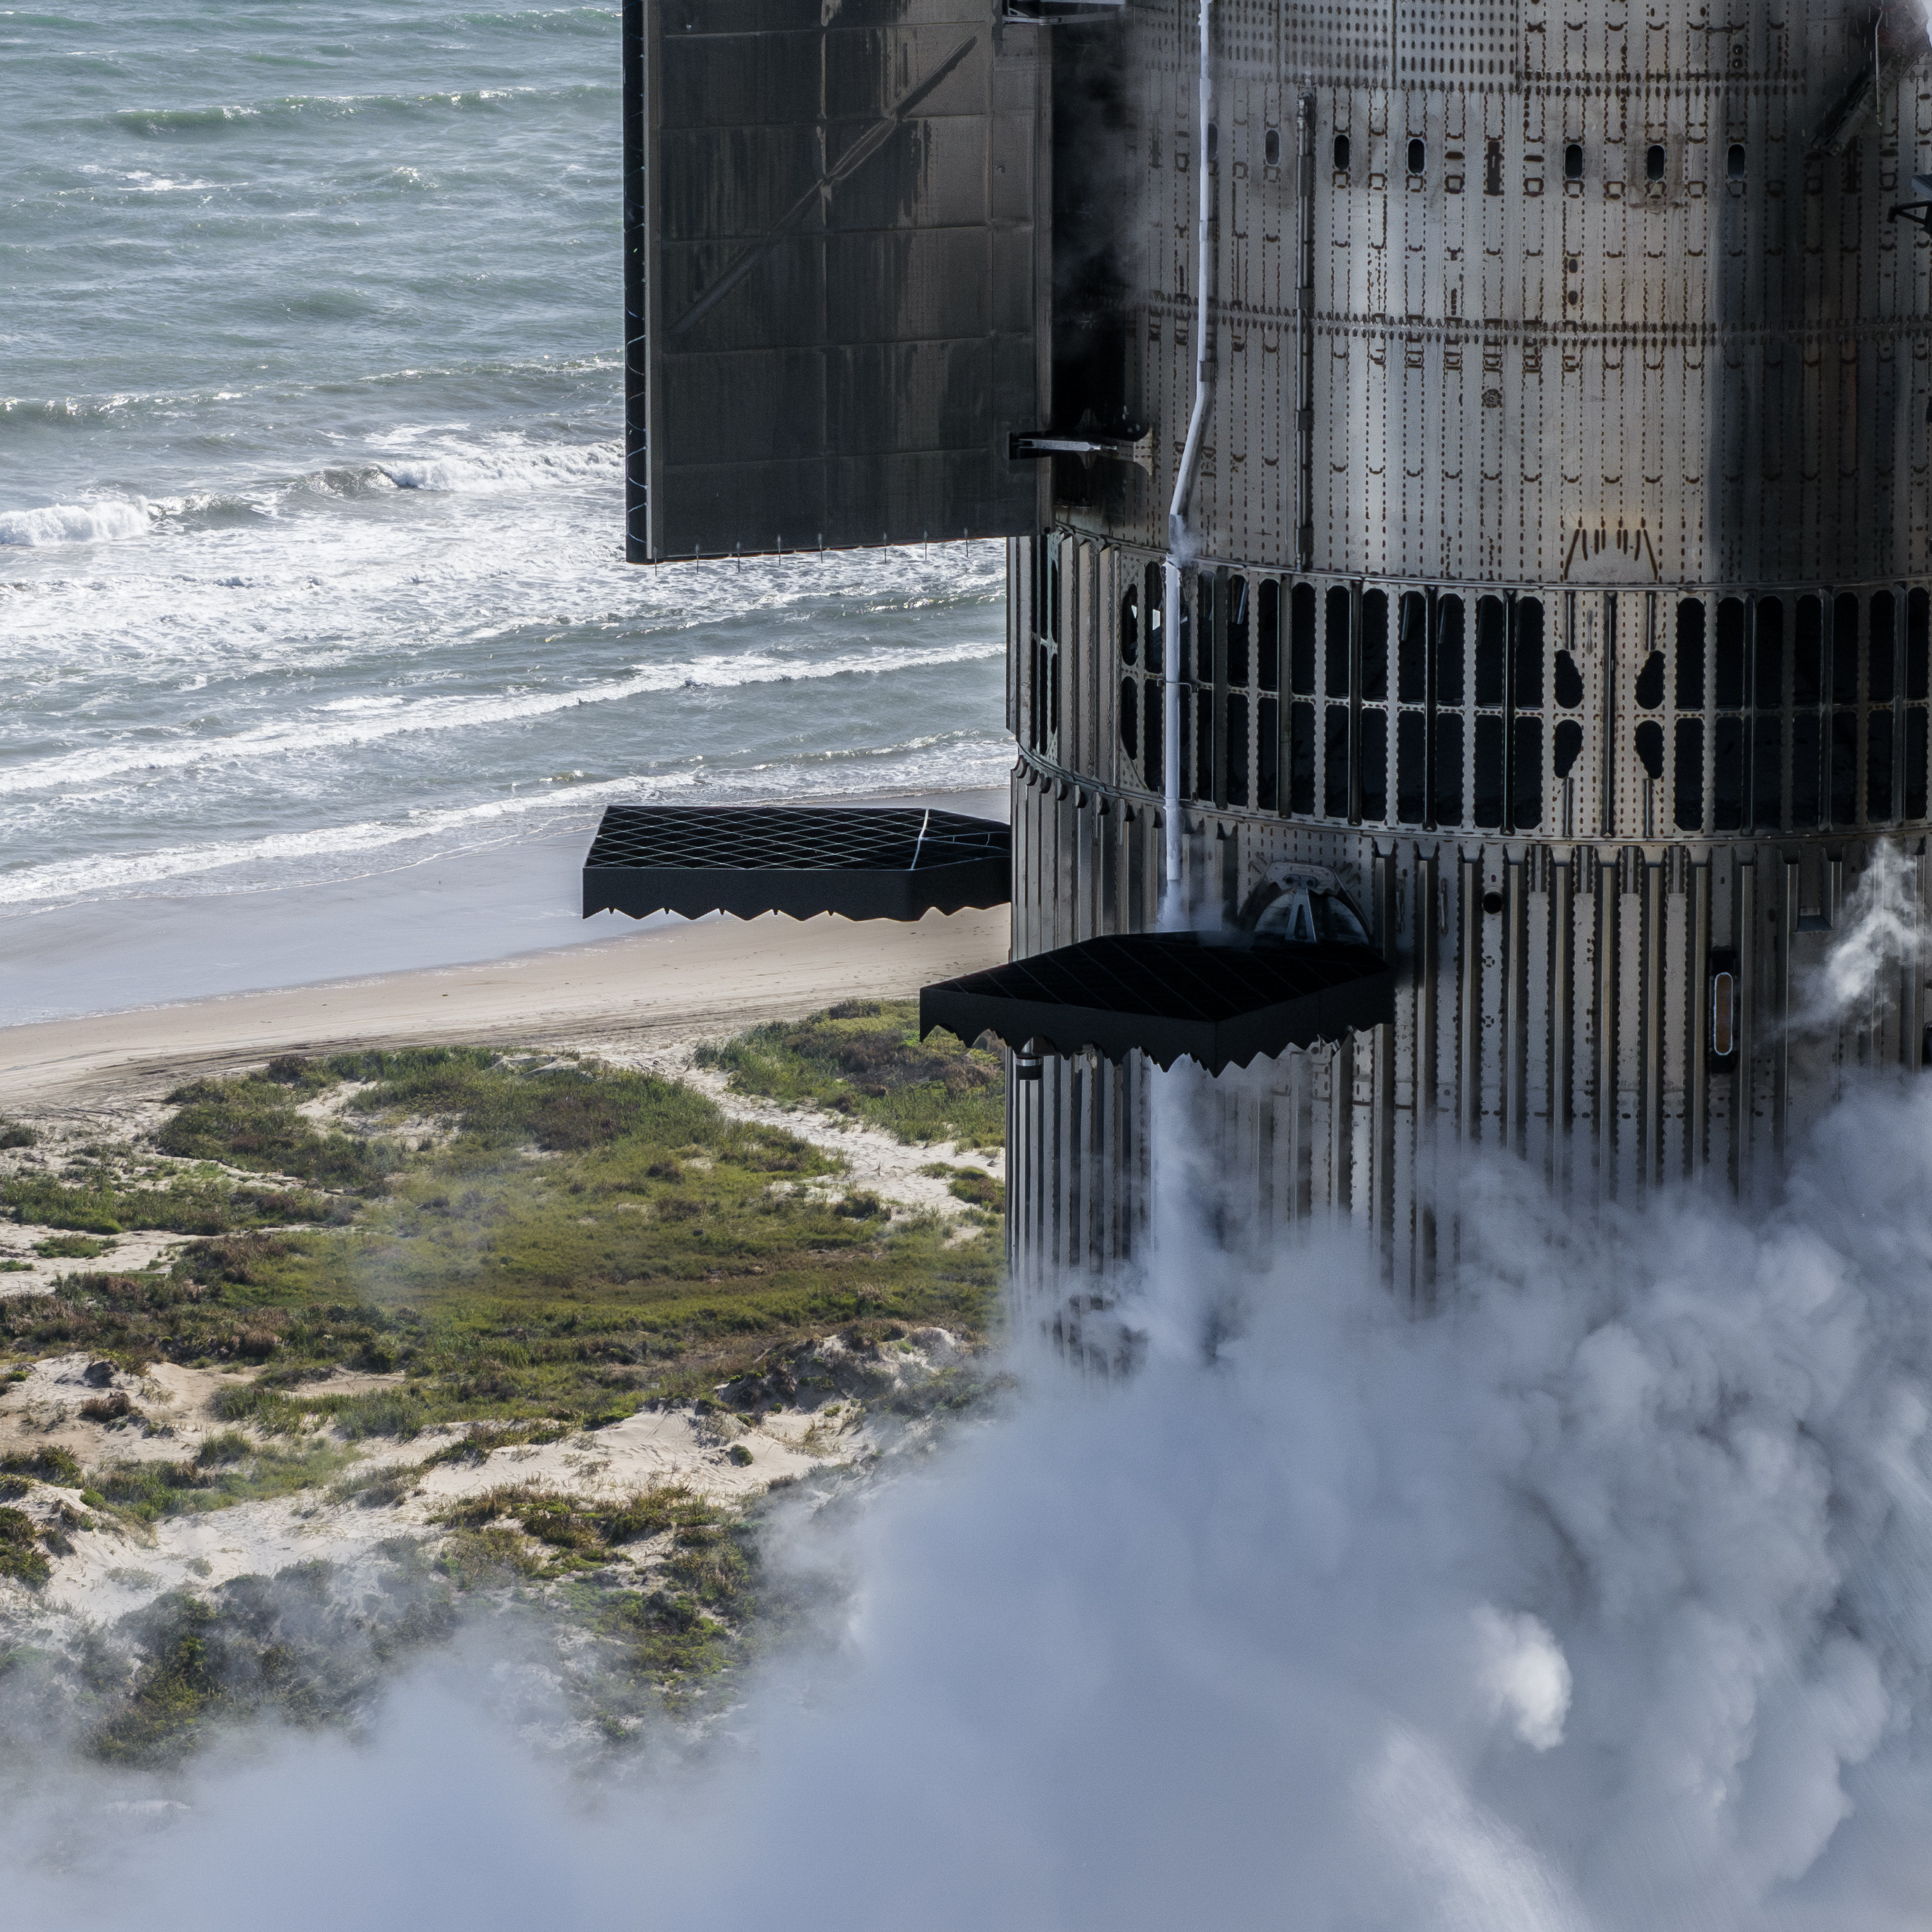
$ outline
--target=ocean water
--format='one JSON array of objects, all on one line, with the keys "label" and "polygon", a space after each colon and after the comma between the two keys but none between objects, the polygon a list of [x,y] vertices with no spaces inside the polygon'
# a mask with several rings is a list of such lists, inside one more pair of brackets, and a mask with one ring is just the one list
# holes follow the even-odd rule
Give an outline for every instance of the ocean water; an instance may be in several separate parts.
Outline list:
[{"label": "ocean water", "polygon": [[577,938],[575,866],[602,803],[926,793],[998,784],[1011,755],[1001,725],[1004,566],[994,544],[640,570],[621,561],[618,16],[614,6],[464,8],[418,0],[104,4],[0,14],[0,1022],[514,950]]}]

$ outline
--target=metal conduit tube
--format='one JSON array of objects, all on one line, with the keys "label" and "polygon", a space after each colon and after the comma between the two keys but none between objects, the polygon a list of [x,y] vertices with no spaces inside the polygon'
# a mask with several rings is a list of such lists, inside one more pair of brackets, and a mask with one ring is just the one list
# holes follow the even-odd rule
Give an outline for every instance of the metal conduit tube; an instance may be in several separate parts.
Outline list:
[{"label": "metal conduit tube", "polygon": [[1210,316],[1213,199],[1208,153],[1213,96],[1210,59],[1210,0],[1199,0],[1198,129],[1196,158],[1198,189],[1196,388],[1190,424],[1169,508],[1169,552],[1163,570],[1165,885],[1160,924],[1172,930],[1186,923],[1181,890],[1180,638],[1182,594],[1180,556],[1186,549],[1187,512],[1204,425],[1214,367]]}]

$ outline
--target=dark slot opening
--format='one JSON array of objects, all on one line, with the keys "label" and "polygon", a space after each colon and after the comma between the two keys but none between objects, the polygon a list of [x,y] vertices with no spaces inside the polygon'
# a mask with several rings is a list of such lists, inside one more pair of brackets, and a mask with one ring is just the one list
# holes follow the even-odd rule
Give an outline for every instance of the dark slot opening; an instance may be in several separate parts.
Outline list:
[{"label": "dark slot opening", "polygon": [[1743,824],[1745,730],[1744,719],[1734,714],[1719,716],[1714,728],[1712,774],[1712,822],[1714,830],[1739,830]]},{"label": "dark slot opening", "polygon": [[1912,590],[1908,596],[1906,696],[1909,700],[1925,700],[1932,692],[1932,604],[1925,590]]},{"label": "dark slot opening", "polygon": [[1427,607],[1426,597],[1420,592],[1404,592],[1400,599],[1397,658],[1397,697],[1400,702],[1420,704],[1426,698]]},{"label": "dark slot opening", "polygon": [[1384,702],[1388,696],[1388,623],[1387,592],[1378,589],[1365,591],[1362,598],[1362,658],[1360,698],[1365,701]]},{"label": "dark slot opening", "polygon": [[1464,769],[1464,723],[1461,715],[1438,715],[1436,722],[1431,818],[1438,826],[1454,827],[1462,824]]},{"label": "dark slot opening", "polygon": [[1782,721],[1780,714],[1759,715],[1754,720],[1752,745],[1752,823],[1759,829],[1775,830],[1780,828],[1782,813]]},{"label": "dark slot opening", "polygon": [[1666,148],[1660,144],[1652,144],[1647,148],[1646,157],[1646,172],[1647,179],[1652,182],[1660,182],[1665,178],[1667,157]]},{"label": "dark slot opening", "polygon": [[1836,826],[1849,826],[1856,823],[1856,765],[1858,732],[1856,712],[1835,712],[1831,715],[1829,802],[1832,822]]},{"label": "dark slot opening", "polygon": [[1485,193],[1492,195],[1500,195],[1502,191],[1502,144],[1500,139],[1492,137],[1487,140],[1485,150],[1484,179]]},{"label": "dark slot opening", "polygon": [[1563,720],[1556,726],[1552,743],[1552,767],[1555,776],[1559,781],[1567,778],[1574,767],[1583,746],[1583,732],[1582,724],[1575,720]]},{"label": "dark slot opening", "polygon": [[1722,598],[1718,604],[1714,674],[1714,702],[1719,709],[1737,709],[1744,704],[1745,644],[1744,604],[1741,598]]},{"label": "dark slot opening", "polygon": [[1226,682],[1232,686],[1244,687],[1250,682],[1250,616],[1247,580],[1244,577],[1232,577],[1228,582],[1228,609],[1226,638]]},{"label": "dark slot opening", "polygon": [[1388,741],[1386,712],[1379,707],[1364,710],[1360,712],[1360,813],[1364,821],[1380,822],[1388,819],[1387,780]]},{"label": "dark slot opening", "polygon": [[1338,133],[1334,138],[1332,152],[1334,167],[1337,170],[1346,171],[1350,167],[1351,147],[1348,135]]},{"label": "dark slot opening", "polygon": [[[1464,700],[1466,655],[1463,603],[1460,597],[1447,596],[1438,599],[1434,653],[1435,689],[1437,704],[1460,706]],[[1460,820],[1460,806],[1455,817]]]},{"label": "dark slot opening", "polygon": [[1821,738],[1819,714],[1812,711],[1795,713],[1792,722],[1791,811],[1793,830],[1814,829],[1820,824],[1821,812]]},{"label": "dark slot opening", "polygon": [[1304,583],[1294,586],[1291,601],[1291,690],[1298,695],[1312,696],[1316,694],[1316,602],[1314,586]]},{"label": "dark slot opening", "polygon": [[1681,712],[1702,710],[1705,700],[1706,609],[1701,598],[1681,599],[1677,608],[1676,630],[1676,708]]},{"label": "dark slot opening", "polygon": [[1218,160],[1219,145],[1219,136],[1218,123],[1210,122],[1207,129],[1207,153],[1209,163],[1212,164]]},{"label": "dark slot opening", "polygon": [[1130,666],[1138,662],[1139,628],[1137,596],[1131,587],[1121,598],[1119,623],[1119,648],[1122,662]]},{"label": "dark slot opening", "polygon": [[1634,749],[1646,772],[1653,782],[1660,778],[1664,771],[1664,740],[1661,724],[1654,721],[1647,720],[1637,724],[1634,736]]},{"label": "dark slot opening", "polygon": [[1834,602],[1832,645],[1832,700],[1837,704],[1856,704],[1858,695],[1858,601],[1855,593],[1840,593]]},{"label": "dark slot opening", "polygon": [[1908,818],[1921,819],[1928,814],[1928,712],[1920,709],[1906,712],[1905,723],[1904,815]]},{"label": "dark slot opening", "polygon": [[1060,728],[1060,654],[1057,649],[1048,652],[1048,688],[1050,728],[1056,739]]},{"label": "dark slot opening", "polygon": [[1798,601],[1792,656],[1792,702],[1795,706],[1815,706],[1820,700],[1822,687],[1822,599],[1809,595]]},{"label": "dark slot opening", "polygon": [[1195,777],[1192,795],[1198,800],[1212,802],[1215,796],[1215,770],[1216,748],[1214,741],[1215,706],[1210,688],[1198,687],[1184,694],[1184,702],[1193,700]]},{"label": "dark slot opening", "polygon": [[1290,812],[1305,816],[1314,815],[1316,767],[1314,706],[1304,702],[1292,704],[1290,724]]},{"label": "dark slot opening", "polygon": [[1400,823],[1411,825],[1422,824],[1426,814],[1426,716],[1423,712],[1406,711],[1399,713],[1397,719],[1397,814]]},{"label": "dark slot opening", "polygon": [[1138,757],[1138,682],[1132,677],[1122,677],[1120,684],[1118,710],[1118,734],[1120,745],[1130,758]]},{"label": "dark slot opening", "polygon": [[1280,700],[1274,697],[1262,697],[1257,702],[1256,731],[1256,808],[1272,812],[1279,810]]},{"label": "dark slot opening", "polygon": [[1504,720],[1498,716],[1478,716],[1475,720],[1473,799],[1473,820],[1478,827],[1492,828],[1502,824],[1504,800]]},{"label": "dark slot opening", "polygon": [[1881,823],[1890,820],[1893,813],[1893,772],[1892,770],[1893,718],[1890,712],[1874,710],[1868,715],[1866,814],[1868,823]]},{"label": "dark slot opening", "polygon": [[1279,128],[1270,127],[1265,130],[1264,141],[1264,160],[1266,166],[1276,166],[1280,164],[1282,149],[1281,133]]},{"label": "dark slot opening", "polygon": [[1348,712],[1346,706],[1331,705],[1326,708],[1324,723],[1324,814],[1330,818],[1346,818],[1348,806]]},{"label": "dark slot opening", "polygon": [[1426,150],[1425,141],[1419,138],[1412,138],[1408,141],[1407,156],[1408,172],[1412,176],[1420,176],[1426,171]]},{"label": "dark slot opening", "polygon": [[1478,600],[1474,703],[1480,706],[1499,706],[1504,702],[1506,647],[1505,608],[1501,598],[1487,596]]},{"label": "dark slot opening", "polygon": [[1870,604],[1868,641],[1867,698],[1874,704],[1890,704],[1894,695],[1894,632],[1895,599],[1890,592],[1881,592],[1874,596]]},{"label": "dark slot opening", "polygon": [[1262,691],[1272,692],[1280,690],[1280,584],[1271,578],[1262,580],[1257,602],[1257,627],[1258,686]]},{"label": "dark slot opening", "polygon": [[1564,166],[1565,178],[1570,180],[1580,180],[1582,177],[1584,161],[1583,148],[1580,143],[1570,143],[1566,146],[1564,151]]},{"label": "dark slot opening", "polygon": [[1144,616],[1144,657],[1146,668],[1155,675],[1164,674],[1164,621],[1162,610],[1162,574],[1160,566],[1150,563],[1145,572],[1143,605]]},{"label": "dark slot opening", "polygon": [[1522,710],[1540,709],[1543,703],[1546,650],[1543,621],[1543,608],[1539,599],[1520,598],[1515,606],[1516,638],[1511,667],[1514,684],[1513,705]]},{"label": "dark slot opening", "polygon": [[1676,826],[1682,830],[1700,830],[1703,824],[1703,722],[1700,718],[1678,718],[1675,728],[1674,813]]},{"label": "dark slot opening", "polygon": [[1348,695],[1350,608],[1349,592],[1344,586],[1330,587],[1326,601],[1324,633],[1324,695],[1332,698]]},{"label": "dark slot opening", "polygon": [[1742,143],[1732,143],[1728,147],[1726,159],[1726,175],[1730,179],[1743,179],[1746,172],[1746,149]]},{"label": "dark slot opening", "polygon": [[1248,803],[1250,766],[1248,730],[1249,700],[1244,694],[1231,693],[1226,700],[1225,757],[1227,782],[1226,794],[1230,805],[1245,806]]},{"label": "dark slot opening", "polygon": [[1556,703],[1560,709],[1571,710],[1580,708],[1584,701],[1585,688],[1582,677],[1570,652],[1562,649],[1556,654],[1552,682]]},{"label": "dark slot opening", "polygon": [[1532,829],[1541,824],[1543,802],[1543,722],[1540,716],[1523,716],[1514,718],[1510,774],[1512,824],[1519,829]]},{"label": "dark slot opening", "polygon": [[1664,687],[1664,662],[1662,652],[1653,650],[1648,656],[1640,670],[1634,685],[1634,694],[1639,706],[1653,710],[1662,704]]},{"label": "dark slot opening", "polygon": [[1756,611],[1755,670],[1755,704],[1762,710],[1781,709],[1784,700],[1783,606],[1778,598],[1760,598]]}]

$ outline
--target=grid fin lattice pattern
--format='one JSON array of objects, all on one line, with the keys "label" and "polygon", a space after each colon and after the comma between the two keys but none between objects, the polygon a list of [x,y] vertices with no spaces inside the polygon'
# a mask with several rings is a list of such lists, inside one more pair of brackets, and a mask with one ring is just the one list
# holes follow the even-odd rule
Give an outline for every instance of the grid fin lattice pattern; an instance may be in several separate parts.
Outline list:
[{"label": "grid fin lattice pattern", "polygon": [[1017,1051],[1031,1041],[1047,1041],[1061,1054],[1091,1048],[1115,1063],[1136,1049],[1164,1068],[1190,1056],[1212,1073],[1290,1048],[1332,1041],[1394,1019],[1394,973],[1380,955],[1367,947],[1336,943],[1289,944],[1243,934],[1186,932],[1105,935],[921,989],[921,1036],[940,1026],[969,1041],[990,1031]]},{"label": "grid fin lattice pattern", "polygon": [[693,917],[718,910],[746,918],[773,910],[802,918],[831,912],[850,918],[915,920],[932,909],[946,912],[1006,904],[1010,896],[1010,830],[997,821],[921,808],[709,808],[609,806],[584,865],[584,915],[610,909],[639,918],[662,910]]}]

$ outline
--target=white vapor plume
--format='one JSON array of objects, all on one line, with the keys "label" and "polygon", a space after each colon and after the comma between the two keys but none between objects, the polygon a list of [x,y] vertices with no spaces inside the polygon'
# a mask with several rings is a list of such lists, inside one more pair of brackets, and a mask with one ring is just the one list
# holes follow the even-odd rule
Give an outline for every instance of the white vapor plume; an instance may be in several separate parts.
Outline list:
[{"label": "white vapor plume", "polygon": [[1810,989],[1806,1018],[1810,1025],[1834,1025],[1853,1014],[1860,1006],[1887,996],[1882,979],[1887,968],[1917,962],[1919,946],[1916,862],[1894,842],[1880,838],[1869,847],[1867,861],[1841,910],[1841,926]]},{"label": "white vapor plume", "polygon": [[1900,1082],[1863,1086],[1819,1126],[1779,1203],[1746,1210],[1687,1192],[1603,1210],[1551,1202],[1533,1176],[1504,1164],[1463,1171],[1455,1196],[1465,1240],[1435,1315],[1416,1317],[1390,1298],[1360,1232],[1346,1222],[1276,1243],[1265,1269],[1238,1229],[1202,1238],[1208,1183],[1185,1160],[1184,1094],[1156,1150],[1169,1241],[1124,1295],[1120,1318],[1144,1338],[1133,1373],[1088,1376],[1016,1343],[1024,1391],[1004,1414],[962,1426],[945,1452],[842,1509],[790,1521],[772,1561],[849,1578],[851,1611],[835,1658],[793,1653],[767,1667],[698,1768],[572,1783],[537,1763],[464,1678],[444,1671],[405,1687],[365,1747],[290,1739],[156,1790],[190,1808],[136,1835],[102,1808],[130,1788],[76,1774],[0,1826],[10,1921],[51,1932],[226,1932],[272,1918],[284,1931],[552,1927],[1125,1932],[1285,1924],[1316,1932],[1871,1932],[1924,1926],[1932,1889],[1932,1090]]},{"label": "white vapor plume", "polygon": [[1508,1718],[1516,1736],[1538,1750],[1546,1751],[1561,1743],[1571,1693],[1571,1678],[1567,1661],[1548,1628],[1538,1618],[1526,1614],[1506,1615],[1484,1604],[1473,1612],[1478,1639],[1484,1654],[1482,1679],[1492,1714],[1496,1719]]}]

